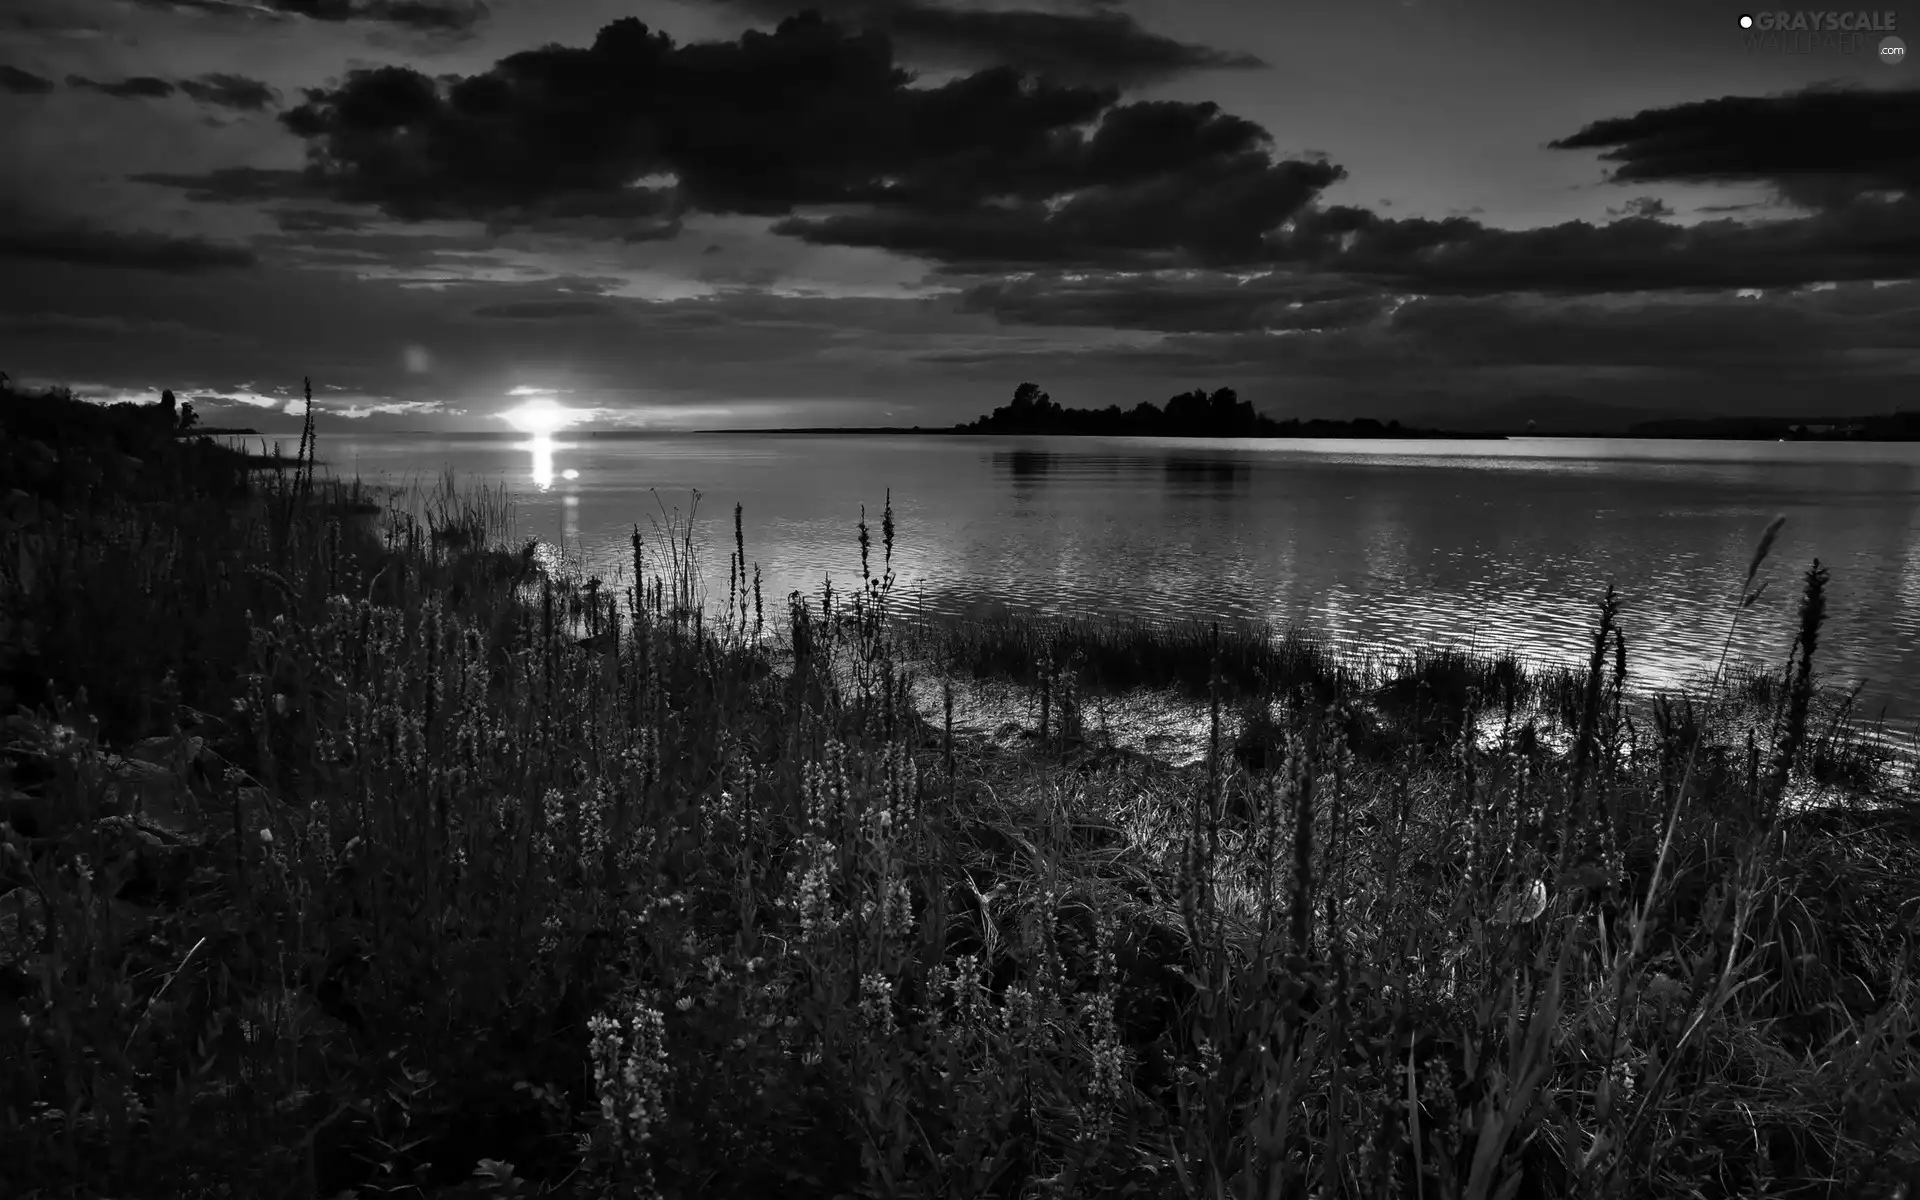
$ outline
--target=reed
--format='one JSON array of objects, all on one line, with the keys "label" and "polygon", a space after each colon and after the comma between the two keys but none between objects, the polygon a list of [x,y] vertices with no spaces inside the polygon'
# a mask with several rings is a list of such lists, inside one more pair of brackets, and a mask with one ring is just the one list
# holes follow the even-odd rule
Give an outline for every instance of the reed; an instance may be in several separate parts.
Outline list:
[{"label": "reed", "polygon": [[[341,495],[272,473],[257,512],[206,499],[46,530],[35,580],[0,575],[6,617],[31,624],[53,696],[6,723],[10,823],[0,856],[0,1191],[10,1195],[435,1195],[1332,1196],[1889,1195],[1920,1172],[1920,1043],[1914,979],[1920,821],[1844,702],[1816,686],[1825,573],[1809,572],[1792,671],[1767,677],[1719,673],[1701,695],[1626,696],[1631,652],[1603,601],[1583,671],[1441,649],[1358,663],[1304,637],[1251,629],[1012,621],[937,629],[897,611],[889,498],[876,572],[864,512],[860,587],[790,598],[784,623],[746,602],[748,547],[738,511],[727,606],[708,619],[687,531],[666,513],[611,585],[513,540],[504,498],[443,487],[421,515],[343,516]],[[1209,750],[1194,768],[1097,753],[1098,729],[1066,722],[1088,695],[1124,699],[1142,688],[1183,690],[1207,706]],[[1047,688],[1050,736],[1013,748],[954,729],[953,689],[994,675]],[[933,672],[942,712],[914,708],[914,672]],[[1861,805],[1801,802],[1822,781],[1860,793]]]}]

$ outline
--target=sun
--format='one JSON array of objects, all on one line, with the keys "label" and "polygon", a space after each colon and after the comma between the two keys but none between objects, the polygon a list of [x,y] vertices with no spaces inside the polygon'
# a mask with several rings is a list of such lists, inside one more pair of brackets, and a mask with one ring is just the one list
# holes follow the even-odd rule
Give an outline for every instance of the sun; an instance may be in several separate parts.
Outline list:
[{"label": "sun", "polygon": [[521,432],[534,436],[547,436],[572,424],[578,415],[548,398],[540,398],[528,401],[501,414],[510,424]]}]

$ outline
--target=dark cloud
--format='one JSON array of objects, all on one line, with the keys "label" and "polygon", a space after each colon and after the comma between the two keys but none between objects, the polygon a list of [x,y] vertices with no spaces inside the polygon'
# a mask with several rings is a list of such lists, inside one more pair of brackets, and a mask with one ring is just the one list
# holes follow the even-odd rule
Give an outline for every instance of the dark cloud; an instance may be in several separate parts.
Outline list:
[{"label": "dark cloud", "polygon": [[[1196,369],[1234,380],[1245,396],[1287,404],[1307,395],[1350,398],[1390,416],[1418,412],[1426,389],[1449,401],[1550,392],[1683,411],[1723,406],[1745,412],[1867,411],[1898,401],[1911,386],[1914,355],[1920,352],[1920,286],[1853,285],[1748,296],[1678,293],[1583,297],[1517,293],[1494,296],[1382,296],[1376,308],[1361,294],[1279,309],[1293,323],[1171,333],[1153,340],[1091,341],[1081,350],[1060,342],[1025,348],[1020,341],[924,351],[919,360],[959,370],[1081,378],[1092,372],[1143,375]],[[1158,293],[1167,312],[1203,289],[1190,279],[1109,280],[1117,304],[1122,286]],[[1277,295],[1311,280],[1252,283]],[[1315,315],[1316,309],[1362,316],[1344,324]],[[1219,277],[1212,288],[1227,291],[1233,282]],[[1070,317],[1070,300],[1051,315]]]},{"label": "dark cloud", "polygon": [[1179,172],[1159,173],[1129,184],[1100,184],[1051,201],[979,205],[962,214],[897,209],[822,218],[788,218],[773,228],[815,243],[873,247],[920,256],[971,269],[1069,263],[1167,265],[1189,262],[1218,265],[1258,262],[1268,257],[1267,236],[1345,174],[1339,166],[1323,162],[1272,162],[1262,153],[1204,163]]},{"label": "dark cloud", "polygon": [[987,313],[1010,325],[1154,330],[1171,335],[1160,345],[1197,353],[1209,346],[1223,364],[1231,354],[1265,369],[1362,371],[1390,366],[1488,370],[1504,366],[1613,369],[1827,372],[1856,378],[1876,354],[1909,364],[1920,347],[1920,289],[1862,283],[1737,295],[1729,291],[1562,295],[1536,292],[1466,295],[1396,293],[1355,279],[1282,270],[1247,279],[1221,273],[1050,273],[973,287],[961,295],[962,311]]},{"label": "dark cloud", "polygon": [[231,167],[201,173],[153,172],[131,175],[131,180],[184,190],[188,199],[198,202],[242,203],[281,200],[309,200],[315,197],[317,190],[307,175],[298,170]]},{"label": "dark cloud", "polygon": [[208,14],[233,18],[283,20],[288,19],[275,6],[253,0],[127,0],[138,7],[167,12],[191,14]]},{"label": "dark cloud", "polygon": [[1819,87],[1771,97],[1728,97],[1642,111],[1631,116],[1595,121],[1572,135],[1549,143],[1555,149],[1597,149],[1613,167],[1609,177],[1620,183],[1688,182],[1769,184],[1789,200],[1815,208],[1843,206],[1870,189],[1906,191],[1920,187],[1920,88],[1886,89]]},{"label": "dark cloud", "polygon": [[[1632,200],[1611,223],[1570,222],[1531,230],[1494,229],[1468,217],[1394,219],[1366,209],[1316,203],[1345,170],[1321,157],[1276,159],[1267,131],[1208,102],[1120,102],[1117,90],[1039,80],[1002,66],[923,88],[895,63],[891,40],[808,16],[733,41],[679,46],[630,18],[607,26],[589,49],[550,46],[509,56],[482,74],[439,80],[397,66],[358,71],[282,116],[310,146],[306,187],[340,202],[374,205],[405,221],[455,216],[627,239],[674,236],[688,211],[776,216],[775,232],[817,244],[875,248],[924,258],[949,271],[1294,264],[1411,291],[1488,292],[1772,287],[1824,280],[1904,277],[1920,270],[1920,199],[1887,200],[1887,193],[1916,175],[1919,141],[1844,132],[1878,112],[1883,129],[1920,132],[1911,92],[1810,91],[1755,101],[1728,99],[1598,122],[1553,146],[1609,150],[1619,180],[1771,181],[1806,192],[1808,173],[1859,182],[1844,203],[1835,195],[1806,217],[1760,224],[1726,220],[1680,226],[1657,197]],[[1789,133],[1781,143],[1737,132],[1755,111],[1780,117]],[[233,194],[284,189],[285,181],[261,176]],[[1807,132],[1837,124],[1844,133],[1826,140]],[[1724,133],[1747,152],[1728,151],[1714,140]]]},{"label": "dark cloud", "polygon": [[193,80],[182,80],[179,84],[180,89],[191,98],[206,104],[246,111],[259,111],[279,103],[279,97],[275,89],[261,81],[235,74],[221,73],[210,73]]},{"label": "dark cloud", "polygon": [[1049,271],[971,286],[960,295],[959,311],[990,314],[1005,324],[1123,328],[1183,333],[1218,333],[1262,329],[1340,329],[1376,318],[1391,305],[1391,298],[1375,287],[1334,276],[1276,270],[1250,279],[1217,272],[1172,272],[1162,273]]},{"label": "dark cloud", "polygon": [[15,94],[44,94],[53,90],[56,85],[53,80],[41,77],[10,65],[0,64],[0,90]]},{"label": "dark cloud", "polygon": [[1772,221],[1742,221],[1729,217],[1685,226],[1664,220],[1666,207],[1646,197],[1629,203],[1622,218],[1603,224],[1575,221],[1527,230],[1494,229],[1469,219],[1393,219],[1346,205],[1306,211],[1272,245],[1275,259],[1345,273],[1403,290],[1487,293],[1514,290],[1581,292],[1793,286],[1818,282],[1920,277],[1920,132],[1920,90],[1875,91],[1823,88],[1764,98],[1732,98],[1647,110],[1630,117],[1600,121],[1550,145],[1560,149],[1607,149],[1602,157],[1618,164],[1611,177],[1622,183],[1703,182],[1770,184],[1812,212]]},{"label": "dark cloud", "polygon": [[1824,293],[1757,303],[1728,295],[1629,301],[1576,298],[1559,300],[1537,297],[1439,297],[1405,304],[1394,311],[1387,334],[1425,360],[1472,367],[1519,365],[1634,367],[1670,371],[1753,372],[1787,370],[1801,374],[1842,369],[1863,350],[1920,350],[1920,325],[1909,301],[1886,297],[1866,311],[1847,312]]},{"label": "dark cloud", "polygon": [[173,81],[151,76],[140,76],[112,82],[97,81],[80,75],[69,75],[66,80],[69,87],[96,91],[112,97],[162,99],[179,92],[200,103],[245,111],[260,111],[278,102],[278,93],[264,82],[236,74],[213,72],[192,79]]},{"label": "dark cloud", "polygon": [[1652,196],[1636,197],[1617,207],[1608,207],[1607,214],[1614,217],[1641,217],[1651,219],[1663,219],[1675,215],[1675,211],[1662,199]]},{"label": "dark cloud", "polygon": [[459,33],[468,30],[489,16],[489,9],[479,0],[264,0],[277,10],[320,21],[338,21],[361,20],[382,22],[421,32]]},{"label": "dark cloud", "polygon": [[96,81],[76,74],[67,76],[66,83],[70,88],[93,90],[112,97],[132,99],[139,98],[165,98],[174,94],[176,87],[171,81],[151,76],[138,76],[111,82]]},{"label": "dark cloud", "polygon": [[[376,205],[402,220],[468,216],[499,224],[593,222],[631,238],[673,236],[685,211],[789,217],[780,231],[814,242],[899,249],[947,262],[1223,262],[1259,257],[1264,237],[1344,173],[1325,161],[1275,161],[1266,131],[1209,103],[1166,101],[1119,104],[1117,90],[1039,80],[1002,66],[933,87],[913,87],[883,34],[854,34],[810,14],[730,42],[678,46],[631,18],[606,26],[590,49],[551,46],[512,55],[482,74],[438,80],[400,66],[355,70],[337,87],[313,90],[282,121],[309,144],[311,186],[338,201]],[[200,187],[245,198],[230,179]],[[841,209],[820,217],[797,211],[820,206]]]},{"label": "dark cloud", "polygon": [[1645,217],[1630,217],[1603,224],[1575,221],[1528,230],[1497,230],[1464,218],[1391,220],[1360,209],[1336,207],[1304,215],[1277,247],[1279,257],[1413,291],[1488,292],[1519,290],[1582,292],[1796,286],[1816,282],[1920,277],[1920,197],[1891,201],[1864,196],[1850,205],[1799,218],[1751,223],[1725,218],[1685,226]]},{"label": "dark cloud", "polygon": [[97,24],[72,11],[76,6],[65,0],[39,0],[40,10],[36,11],[35,0],[12,0],[0,14],[0,27],[51,39],[62,38],[92,38],[103,32]]},{"label": "dark cloud", "polygon": [[207,343],[221,343],[241,340],[229,334],[195,327],[178,321],[162,320],[135,320],[113,315],[79,315],[57,312],[0,313],[0,331],[54,338],[108,341],[129,337],[153,336]]},{"label": "dark cloud", "polygon": [[283,232],[297,234],[350,232],[365,228],[369,222],[365,217],[354,213],[307,208],[283,210],[275,214],[275,222]]},{"label": "dark cloud", "polygon": [[855,27],[886,33],[916,58],[974,66],[1003,65],[1077,82],[1138,85],[1204,69],[1247,69],[1267,66],[1255,56],[1181,42],[1145,29],[1134,17],[1105,2],[1082,3],[1073,11],[965,8],[916,0],[811,0],[805,4],[786,0],[720,0],[765,18],[781,18],[807,7]]},{"label": "dark cloud", "polygon": [[564,319],[604,316],[616,311],[613,306],[604,302],[591,300],[545,300],[486,305],[473,309],[474,315],[486,318],[527,320]]},{"label": "dark cloud", "polygon": [[75,226],[30,228],[31,222],[11,218],[0,225],[0,258],[48,261],[82,266],[124,268],[175,273],[253,266],[254,254],[244,247],[214,243],[200,238],[183,238],[145,231],[126,233]]},{"label": "dark cloud", "polygon": [[132,0],[143,7],[172,11],[206,13],[236,18],[273,19],[299,17],[326,22],[366,21],[383,23],[422,33],[466,33],[488,16],[490,11],[481,0]]}]

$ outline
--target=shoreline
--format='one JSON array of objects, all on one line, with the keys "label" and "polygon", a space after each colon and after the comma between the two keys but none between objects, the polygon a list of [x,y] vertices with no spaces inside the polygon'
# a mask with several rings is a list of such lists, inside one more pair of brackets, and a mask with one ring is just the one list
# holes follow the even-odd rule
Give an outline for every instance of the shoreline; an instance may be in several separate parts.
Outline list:
[{"label": "shoreline", "polygon": [[[1504,430],[1382,435],[1343,433],[1268,435],[1093,433],[1065,431],[980,431],[933,427],[853,426],[837,427],[658,429],[560,429],[549,435],[552,439],[624,440],[702,436],[882,436],[1033,437],[1240,441],[1316,441],[1339,440],[1388,441],[1604,441],[1775,444],[1908,444],[1920,438],[1897,437],[1767,436],[1738,434],[1674,433],[1667,434],[1613,430],[1583,432]],[[469,438],[516,442],[526,442],[537,435],[489,429],[430,430],[426,429],[380,429],[358,434],[350,426],[333,437],[397,436],[427,438]],[[207,431],[206,437],[262,437],[268,439],[298,439],[298,429],[276,432],[253,432],[244,435]]]}]

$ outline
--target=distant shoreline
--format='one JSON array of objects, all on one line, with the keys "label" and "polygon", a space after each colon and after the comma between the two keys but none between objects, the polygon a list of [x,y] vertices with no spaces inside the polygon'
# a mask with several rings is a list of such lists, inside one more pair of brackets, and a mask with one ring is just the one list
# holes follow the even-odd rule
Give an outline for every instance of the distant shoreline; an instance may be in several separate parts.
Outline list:
[{"label": "distant shoreline", "polygon": [[926,427],[800,427],[737,429],[584,431],[584,437],[618,439],[658,436],[664,433],[707,435],[928,435],[966,437],[1001,436],[1035,436],[1089,438],[1106,437],[1137,437],[1188,440],[1323,440],[1345,438],[1371,440],[1506,440],[1509,435],[1502,433],[1461,433],[1442,431],[1402,432],[1390,434],[1359,434],[1351,432],[1237,435],[1185,434],[1127,434],[1045,431],[1019,432]]},{"label": "distant shoreline", "polygon": [[[1799,432],[1772,424],[1729,428],[1702,421],[1683,428],[1543,431],[1516,429],[1493,431],[1403,430],[1383,434],[1374,432],[1324,431],[1277,434],[1207,434],[1119,433],[1031,430],[980,430],[945,427],[878,426],[761,428],[560,429],[549,436],[557,440],[626,440],[666,437],[709,436],[903,436],[1117,438],[1154,438],[1174,440],[1313,441],[1335,440],[1480,441],[1527,439],[1593,439],[1663,441],[1836,442],[1899,442],[1920,440],[1920,434],[1905,431],[1847,430]],[[379,436],[399,436],[477,438],[506,442],[524,442],[535,435],[493,430],[442,430],[414,428],[378,431]],[[269,441],[299,438],[299,431],[193,430],[193,436],[254,437]],[[335,432],[334,437],[366,436],[350,431]]]}]

